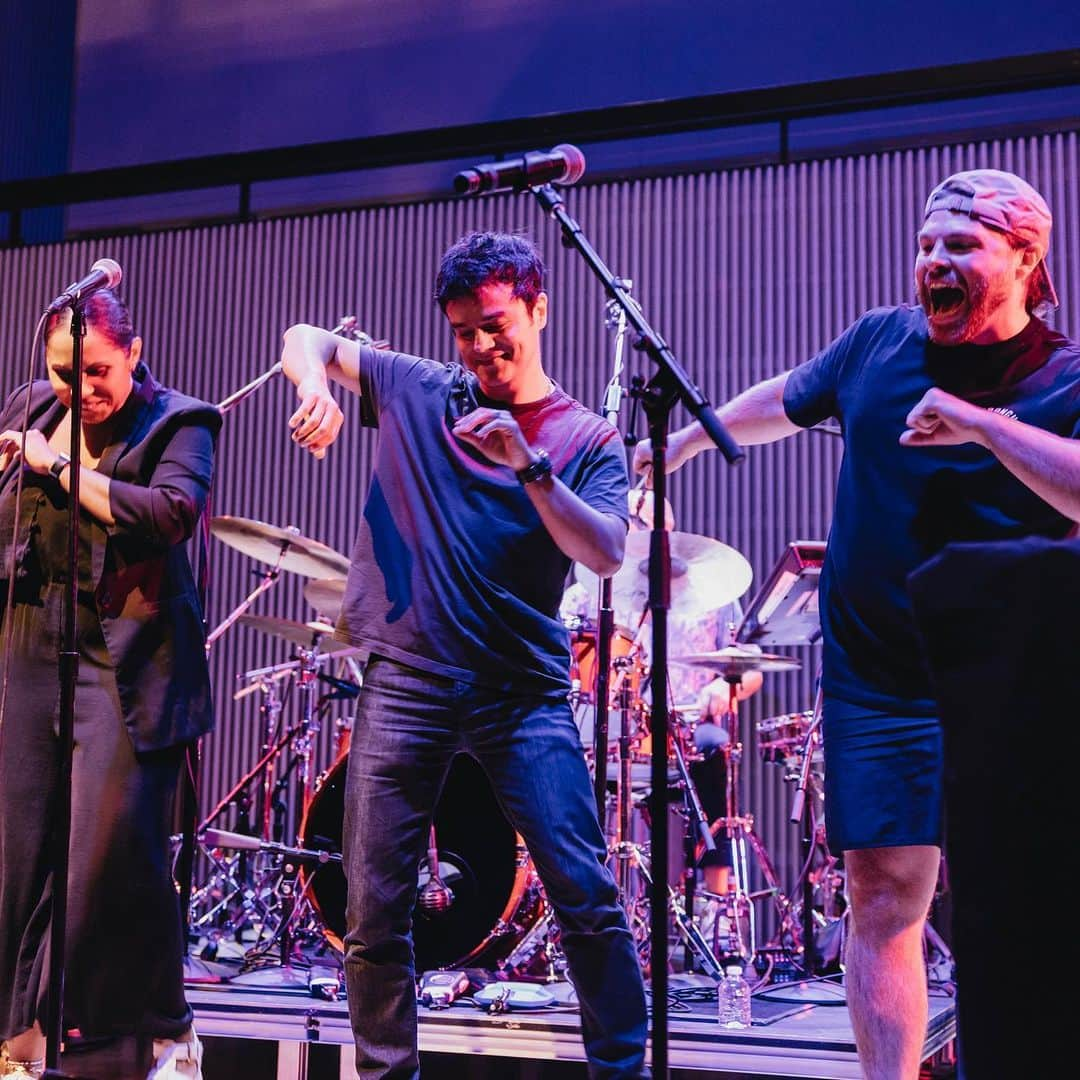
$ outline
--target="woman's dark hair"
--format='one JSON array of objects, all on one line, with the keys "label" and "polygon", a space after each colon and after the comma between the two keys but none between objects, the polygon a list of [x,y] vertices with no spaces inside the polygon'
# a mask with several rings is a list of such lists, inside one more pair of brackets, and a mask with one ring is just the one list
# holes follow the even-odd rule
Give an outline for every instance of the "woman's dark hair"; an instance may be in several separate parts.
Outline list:
[{"label": "woman's dark hair", "polygon": [[512,234],[489,232],[473,232],[456,241],[443,255],[435,284],[435,301],[445,313],[447,302],[474,294],[478,288],[490,281],[513,285],[513,295],[522,299],[530,313],[538,296],[543,290],[547,271],[537,249],[526,237]]},{"label": "woman's dark hair", "polygon": [[[84,318],[88,327],[92,327],[115,347],[129,354],[135,335],[131,315],[125,302],[111,289],[102,288],[83,301]],[[54,331],[60,326],[67,326],[69,311],[65,309],[49,317],[44,334],[46,344]]]}]

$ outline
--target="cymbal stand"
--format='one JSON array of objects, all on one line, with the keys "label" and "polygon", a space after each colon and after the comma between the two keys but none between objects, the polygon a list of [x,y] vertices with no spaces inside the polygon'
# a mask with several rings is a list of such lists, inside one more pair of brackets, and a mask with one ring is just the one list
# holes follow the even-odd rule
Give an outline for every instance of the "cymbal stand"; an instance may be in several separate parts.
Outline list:
[{"label": "cymbal stand", "polygon": [[[835,904],[835,898],[843,893],[842,874],[837,870],[838,861],[829,851],[814,808],[814,800],[821,798],[820,785],[812,772],[815,751],[821,746],[822,694],[818,690],[810,725],[806,732],[799,752],[801,756],[798,771],[784,776],[796,784],[789,821],[800,825],[803,863],[791,895],[796,896],[803,954],[803,970],[809,976],[820,972],[822,961],[817,945],[817,932],[842,916],[844,904]],[[820,895],[821,911],[815,907],[815,891]],[[815,857],[820,855],[820,865],[815,873]]]},{"label": "cymbal stand", "polygon": [[[694,833],[698,835],[703,846],[703,852],[716,851],[716,844],[696,786],[689,772],[679,738],[676,734],[670,740],[678,774],[684,804],[682,812],[685,820],[685,849],[687,853],[684,881],[684,911],[691,920],[694,912],[697,871],[697,846]],[[706,967],[722,975],[722,967],[709,949],[706,959]],[[701,952],[700,945],[693,940],[685,939],[689,951]],[[691,969],[691,954],[687,953],[687,970]]]},{"label": "cymbal stand", "polygon": [[[712,824],[726,829],[732,860],[732,885],[728,899],[735,909],[727,912],[733,927],[745,924],[748,930],[745,943],[739,938],[740,952],[745,948],[745,959],[752,959],[759,954],[755,900],[771,896],[780,918],[782,933],[788,931],[791,920],[791,906],[781,887],[779,877],[763,843],[755,831],[753,814],[740,812],[738,795],[743,748],[740,738],[738,716],[738,688],[742,681],[741,672],[723,676],[729,687],[729,700],[725,718],[728,724],[728,742],[717,751],[725,756],[725,816]],[[753,893],[750,887],[749,854],[751,848],[767,887],[763,892]]]},{"label": "cymbal stand", "polygon": [[[305,892],[297,892],[299,865],[298,860],[287,858],[275,864],[274,892],[279,902],[279,916],[273,930],[267,935],[261,936],[245,955],[244,972],[273,965],[285,969],[288,978],[293,978],[292,963],[294,945],[299,937],[322,938],[315,927],[316,918]],[[295,772],[298,815],[301,820],[313,796],[313,775],[311,766],[314,739],[321,729],[320,709],[314,700],[318,687],[319,668],[328,655],[319,653],[318,635],[314,634],[311,648],[298,648],[297,653],[297,688],[301,698],[301,719],[295,728],[291,743],[292,757],[276,786],[283,791],[288,787],[291,775]],[[307,977],[297,977],[297,981],[304,983]]]},{"label": "cymbal stand", "polygon": [[[632,894],[630,872],[634,845],[631,840],[632,793],[631,767],[632,746],[636,726],[632,718],[636,705],[628,673],[637,647],[636,642],[628,655],[616,661],[617,676],[616,681],[620,729],[618,741],[618,769],[616,789],[616,829],[613,850],[616,859],[615,876],[620,895],[627,904]],[[603,759],[596,762],[597,774],[606,777],[607,758],[605,753]]]},{"label": "cymbal stand", "polygon": [[[280,576],[281,564],[290,547],[285,541],[281,547],[276,563],[262,574],[259,583],[231,613],[207,635],[205,647],[208,654],[213,645],[251,606],[257,598],[272,587]],[[288,531],[300,535],[299,528],[290,525]]]}]

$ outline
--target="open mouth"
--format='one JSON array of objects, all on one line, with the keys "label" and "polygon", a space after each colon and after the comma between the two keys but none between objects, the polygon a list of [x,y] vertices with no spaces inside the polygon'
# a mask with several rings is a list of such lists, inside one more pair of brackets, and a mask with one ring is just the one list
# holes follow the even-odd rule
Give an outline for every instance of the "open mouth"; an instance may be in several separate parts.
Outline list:
[{"label": "open mouth", "polygon": [[956,314],[961,310],[965,302],[965,294],[963,289],[954,285],[932,285],[927,289],[931,314],[936,317],[946,318]]}]

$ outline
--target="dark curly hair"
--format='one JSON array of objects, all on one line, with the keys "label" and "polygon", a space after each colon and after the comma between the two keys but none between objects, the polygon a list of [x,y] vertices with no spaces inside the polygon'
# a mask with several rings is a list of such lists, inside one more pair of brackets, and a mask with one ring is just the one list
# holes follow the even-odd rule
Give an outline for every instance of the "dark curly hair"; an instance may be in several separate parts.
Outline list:
[{"label": "dark curly hair", "polygon": [[443,255],[435,284],[434,300],[443,312],[450,301],[474,294],[478,288],[490,281],[513,285],[513,295],[522,299],[530,313],[539,294],[543,291],[547,270],[538,251],[531,241],[520,235],[491,232],[473,232],[456,241]]}]

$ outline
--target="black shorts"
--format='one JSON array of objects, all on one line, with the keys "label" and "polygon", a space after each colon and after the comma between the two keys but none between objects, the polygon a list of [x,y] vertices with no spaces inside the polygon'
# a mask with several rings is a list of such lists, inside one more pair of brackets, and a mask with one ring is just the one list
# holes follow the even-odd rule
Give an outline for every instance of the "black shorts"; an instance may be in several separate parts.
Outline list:
[{"label": "black shorts", "polygon": [[826,697],[823,714],[823,736],[825,760],[825,807],[827,840],[830,850],[837,855],[846,850],[915,845],[943,845],[943,742],[939,718],[886,713]]}]

